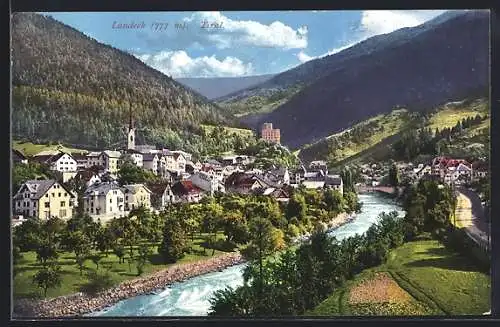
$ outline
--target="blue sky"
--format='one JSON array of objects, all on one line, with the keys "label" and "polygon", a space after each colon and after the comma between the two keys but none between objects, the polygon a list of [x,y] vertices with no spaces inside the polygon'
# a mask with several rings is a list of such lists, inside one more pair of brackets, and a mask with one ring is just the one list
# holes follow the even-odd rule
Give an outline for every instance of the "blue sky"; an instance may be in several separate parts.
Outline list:
[{"label": "blue sky", "polygon": [[[338,52],[371,36],[390,32],[403,27],[416,26],[444,12],[443,10],[420,10],[408,11],[386,10],[368,10],[366,11],[285,11],[263,12],[156,12],[70,13],[45,13],[97,40],[133,54],[147,64],[174,78],[183,77],[221,77],[255,75],[281,72],[315,58]],[[222,23],[222,28],[201,29],[202,21]],[[144,28],[116,28],[123,24],[144,24]],[[163,23],[166,27],[159,31],[154,23]],[[186,29],[176,29],[175,23],[185,24]]]}]

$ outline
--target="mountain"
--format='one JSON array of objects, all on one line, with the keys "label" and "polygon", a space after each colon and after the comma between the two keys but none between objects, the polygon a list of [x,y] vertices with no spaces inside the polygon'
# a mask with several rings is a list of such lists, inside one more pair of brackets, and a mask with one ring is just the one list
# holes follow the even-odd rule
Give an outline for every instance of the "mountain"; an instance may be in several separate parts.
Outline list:
[{"label": "mountain", "polygon": [[271,74],[267,74],[265,75],[235,77],[228,77],[206,78],[177,78],[176,80],[182,84],[190,88],[211,100],[219,98],[227,95],[267,81],[275,75]]},{"label": "mountain", "polygon": [[122,145],[124,140],[124,127],[129,123],[129,111],[133,111],[133,116],[138,129],[138,142],[168,145],[179,144],[184,136],[199,132],[200,124],[215,124],[236,125],[232,117],[202,96],[156,70],[146,65],[132,55],[96,41],[73,28],[63,24],[50,17],[32,13],[14,13],[12,17],[12,131],[14,138],[37,142],[63,142],[67,144],[88,145],[107,147]]},{"label": "mountain", "polygon": [[460,11],[446,13],[420,26],[401,29],[389,34],[375,36],[336,54],[311,61],[276,76],[264,83],[226,97],[224,106],[241,103],[253,98],[267,99],[278,91],[287,96],[277,108],[273,108],[267,113],[244,117],[243,121],[255,127],[264,122],[271,122],[280,129],[283,143],[294,148],[336,133],[370,117],[389,112],[395,107],[402,106],[412,111],[421,111],[455,99],[461,99],[471,96],[488,94],[489,56],[489,11]]}]

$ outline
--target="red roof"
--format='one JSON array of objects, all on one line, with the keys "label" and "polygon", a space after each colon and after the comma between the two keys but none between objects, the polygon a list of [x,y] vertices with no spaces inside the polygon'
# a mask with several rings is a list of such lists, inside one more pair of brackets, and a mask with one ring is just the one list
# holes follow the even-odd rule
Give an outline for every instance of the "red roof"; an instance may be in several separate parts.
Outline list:
[{"label": "red roof", "polygon": [[444,157],[435,157],[433,161],[433,166],[440,166],[441,168],[445,168],[456,167],[460,164],[463,164],[469,167],[472,165],[465,160],[463,159],[455,159]]}]

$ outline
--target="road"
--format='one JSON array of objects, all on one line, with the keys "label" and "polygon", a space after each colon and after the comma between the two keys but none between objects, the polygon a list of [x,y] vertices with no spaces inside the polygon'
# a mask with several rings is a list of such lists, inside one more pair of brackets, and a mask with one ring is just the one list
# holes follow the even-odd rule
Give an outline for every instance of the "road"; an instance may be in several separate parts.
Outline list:
[{"label": "road", "polygon": [[481,204],[481,201],[479,197],[476,193],[465,188],[459,188],[458,191],[456,215],[456,226],[465,228],[471,237],[481,241],[485,244],[489,243],[488,233],[489,235],[489,225],[484,214],[484,210]]}]

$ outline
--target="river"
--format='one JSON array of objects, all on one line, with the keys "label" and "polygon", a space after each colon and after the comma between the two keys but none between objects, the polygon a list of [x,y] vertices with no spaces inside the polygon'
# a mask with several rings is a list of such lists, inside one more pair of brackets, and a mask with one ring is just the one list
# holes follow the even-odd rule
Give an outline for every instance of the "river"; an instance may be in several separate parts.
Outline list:
[{"label": "river", "polygon": [[[216,291],[229,286],[234,288],[243,284],[242,274],[245,264],[235,266],[219,271],[192,278],[188,280],[170,285],[154,294],[143,295],[129,298],[101,311],[89,314],[88,316],[99,317],[166,316],[206,316],[210,307],[209,300]],[[363,204],[361,211],[354,220],[330,232],[339,240],[358,234],[363,234],[372,224],[376,223],[380,213],[385,212],[398,211],[402,216],[403,212],[401,207],[388,198],[375,193],[359,194],[359,199]]]}]

